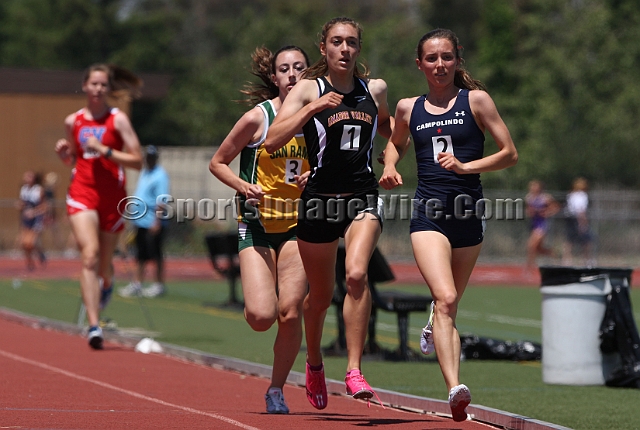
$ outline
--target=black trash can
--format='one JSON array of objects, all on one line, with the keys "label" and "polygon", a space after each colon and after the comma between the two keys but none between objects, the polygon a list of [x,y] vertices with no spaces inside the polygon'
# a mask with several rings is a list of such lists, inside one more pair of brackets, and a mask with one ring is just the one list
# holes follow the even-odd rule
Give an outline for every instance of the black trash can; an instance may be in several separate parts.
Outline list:
[{"label": "black trash can", "polygon": [[604,317],[607,304],[607,296],[612,292],[612,287],[621,285],[628,289],[633,269],[623,268],[595,268],[540,266],[542,303],[542,372],[543,382],[550,384],[575,385],[604,385],[606,375],[612,364],[607,362],[600,349],[599,330]]}]

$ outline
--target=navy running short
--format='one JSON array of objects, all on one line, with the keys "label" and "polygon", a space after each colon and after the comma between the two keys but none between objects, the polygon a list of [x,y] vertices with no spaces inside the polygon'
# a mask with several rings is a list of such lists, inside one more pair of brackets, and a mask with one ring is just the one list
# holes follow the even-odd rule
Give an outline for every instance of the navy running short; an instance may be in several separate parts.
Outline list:
[{"label": "navy running short", "polygon": [[410,225],[410,233],[425,231],[434,231],[442,233],[449,241],[452,248],[460,248],[478,245],[483,241],[486,223],[483,215],[478,216],[474,213],[470,213],[463,215],[455,215],[444,211],[440,212],[431,210],[427,205],[424,200],[416,200],[414,203]]}]

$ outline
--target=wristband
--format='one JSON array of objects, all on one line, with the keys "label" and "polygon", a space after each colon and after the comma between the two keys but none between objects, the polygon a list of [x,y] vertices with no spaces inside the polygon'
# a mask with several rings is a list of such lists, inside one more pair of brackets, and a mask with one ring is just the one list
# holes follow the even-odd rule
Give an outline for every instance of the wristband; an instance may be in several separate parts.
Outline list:
[{"label": "wristband", "polygon": [[112,148],[109,147],[104,156],[106,157],[104,158],[111,158],[113,152]]}]

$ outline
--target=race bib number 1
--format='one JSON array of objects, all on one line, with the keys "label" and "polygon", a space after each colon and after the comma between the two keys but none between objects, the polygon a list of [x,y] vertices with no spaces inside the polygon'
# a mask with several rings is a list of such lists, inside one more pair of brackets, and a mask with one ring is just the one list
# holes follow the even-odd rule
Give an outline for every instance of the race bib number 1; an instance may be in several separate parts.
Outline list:
[{"label": "race bib number 1", "polygon": [[343,132],[340,144],[340,149],[350,151],[357,151],[359,148],[360,139],[361,131],[361,126],[357,125],[347,125],[343,127]]}]

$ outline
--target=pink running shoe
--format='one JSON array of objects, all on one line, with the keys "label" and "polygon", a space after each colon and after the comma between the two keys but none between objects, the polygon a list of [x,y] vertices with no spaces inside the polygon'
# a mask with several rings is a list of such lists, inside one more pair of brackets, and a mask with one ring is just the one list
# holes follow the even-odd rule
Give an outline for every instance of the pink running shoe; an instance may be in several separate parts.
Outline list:
[{"label": "pink running shoe", "polygon": [[356,399],[361,399],[368,400],[374,396],[374,392],[366,381],[361,373],[359,369],[354,369],[347,373],[345,379],[346,389],[346,393]]},{"label": "pink running shoe", "polygon": [[452,417],[454,421],[459,422],[467,420],[467,414],[465,409],[470,403],[471,399],[471,395],[467,385],[461,384],[452,388],[449,393],[449,403],[452,413]]},{"label": "pink running shoe", "polygon": [[311,369],[308,361],[306,364],[306,392],[308,400],[314,408],[321,410],[326,408],[328,400],[327,390],[325,381],[324,366],[321,370],[315,371]]}]

